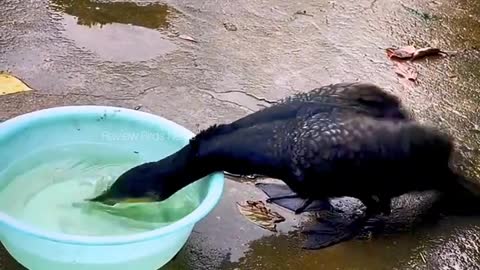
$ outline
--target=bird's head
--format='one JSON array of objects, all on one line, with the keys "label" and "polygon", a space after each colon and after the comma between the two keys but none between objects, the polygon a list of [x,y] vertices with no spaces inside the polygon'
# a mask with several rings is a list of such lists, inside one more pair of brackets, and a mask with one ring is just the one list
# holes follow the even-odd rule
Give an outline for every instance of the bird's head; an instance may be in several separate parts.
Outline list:
[{"label": "bird's head", "polygon": [[163,166],[157,162],[153,162],[151,163],[146,163],[133,168],[123,174],[104,192],[90,201],[98,202],[109,205],[113,205],[118,203],[131,202],[145,202],[162,201],[167,199],[181,188],[178,184],[179,181],[177,173],[167,166]]},{"label": "bird's head", "polygon": [[196,157],[196,148],[190,143],[180,150],[167,157],[155,162],[145,163],[130,169],[124,173],[102,194],[97,197],[89,200],[111,205],[123,202],[138,202],[161,201],[165,200],[169,198],[178,191],[212,172],[207,163],[200,162]]}]

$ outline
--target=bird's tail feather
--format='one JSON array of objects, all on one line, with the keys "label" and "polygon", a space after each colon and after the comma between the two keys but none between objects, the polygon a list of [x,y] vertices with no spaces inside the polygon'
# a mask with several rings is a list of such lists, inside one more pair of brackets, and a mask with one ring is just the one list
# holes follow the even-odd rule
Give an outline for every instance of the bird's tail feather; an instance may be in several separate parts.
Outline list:
[{"label": "bird's tail feather", "polygon": [[442,194],[437,206],[440,212],[446,215],[473,216],[480,216],[480,186],[477,184],[460,176],[457,176],[451,187]]}]

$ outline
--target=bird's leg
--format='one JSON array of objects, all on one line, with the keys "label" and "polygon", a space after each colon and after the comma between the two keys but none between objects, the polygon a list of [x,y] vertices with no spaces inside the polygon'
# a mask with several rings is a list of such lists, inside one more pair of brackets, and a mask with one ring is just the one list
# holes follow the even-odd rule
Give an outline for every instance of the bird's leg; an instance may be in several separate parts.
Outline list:
[{"label": "bird's leg", "polygon": [[359,225],[361,229],[363,229],[368,232],[368,235],[370,235],[374,232],[378,232],[384,230],[385,221],[382,216],[390,215],[391,211],[391,198],[387,196],[370,196],[368,197],[364,197],[360,199],[367,209],[366,209],[364,217],[358,219],[355,223]]},{"label": "bird's leg", "polygon": [[369,197],[361,198],[362,203],[364,204],[366,208],[365,215],[364,219],[369,220],[367,219],[375,218],[375,216],[380,215],[390,215],[391,211],[391,198],[390,198],[386,196],[371,196],[373,197]]},{"label": "bird's leg", "polygon": [[391,198],[387,196],[374,196],[370,197],[366,197],[361,199],[363,204],[366,206],[366,209],[364,217],[360,219],[362,220],[364,229],[369,232],[369,235],[375,231],[380,231],[384,228],[385,222],[381,215],[385,216],[390,215],[391,211]]},{"label": "bird's leg", "polygon": [[379,214],[388,215],[390,215],[391,211],[391,200],[389,197],[385,196],[372,196],[363,201],[364,202],[366,207],[367,207],[367,213],[371,216]]},{"label": "bird's leg", "polygon": [[312,199],[309,198],[304,200],[303,204],[294,211],[296,213],[294,214],[299,214],[303,212],[307,207],[313,203],[313,199]]}]

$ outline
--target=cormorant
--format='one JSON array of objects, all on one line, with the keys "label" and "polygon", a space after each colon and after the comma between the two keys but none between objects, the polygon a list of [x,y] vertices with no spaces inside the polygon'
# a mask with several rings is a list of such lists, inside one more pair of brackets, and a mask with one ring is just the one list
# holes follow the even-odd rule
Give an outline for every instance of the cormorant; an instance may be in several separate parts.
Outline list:
[{"label": "cormorant", "polygon": [[[112,204],[134,198],[138,199],[165,200],[182,188],[214,172],[221,171],[243,175],[257,174],[282,180],[289,188],[271,184],[257,185],[271,198],[267,199],[299,213],[312,210],[333,210],[329,202],[329,198],[349,196],[359,199],[366,207],[365,216],[347,224],[341,224],[332,213],[328,222],[320,223],[306,233],[311,235],[306,248],[320,248],[329,246],[354,237],[367,219],[379,214],[388,215],[391,210],[390,203],[392,198],[413,191],[436,190],[457,196],[472,193],[461,184],[449,165],[453,144],[452,138],[435,128],[417,123],[407,112],[397,97],[372,84],[366,83],[340,83],[321,87],[306,93],[300,93],[287,98],[274,105],[227,124],[214,125],[193,137],[188,144],[175,153],[159,161],[142,164],[127,171],[104,193],[92,200]],[[304,201],[301,206],[293,206],[292,201],[300,199]]]}]

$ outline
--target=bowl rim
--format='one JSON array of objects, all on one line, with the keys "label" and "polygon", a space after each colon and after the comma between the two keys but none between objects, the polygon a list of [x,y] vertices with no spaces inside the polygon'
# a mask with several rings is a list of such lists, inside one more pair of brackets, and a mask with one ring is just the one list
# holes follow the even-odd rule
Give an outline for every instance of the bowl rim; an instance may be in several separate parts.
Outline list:
[{"label": "bowl rim", "polygon": [[[0,225],[6,225],[19,232],[52,241],[72,244],[87,245],[113,245],[126,244],[134,242],[147,241],[169,234],[188,226],[194,225],[210,213],[220,200],[223,192],[224,184],[224,176],[223,172],[216,172],[208,175],[209,181],[207,195],[196,209],[176,222],[160,228],[144,232],[126,235],[112,236],[89,236],[73,235],[53,232],[39,228],[21,221],[3,212],[0,212]],[[66,114],[73,115],[77,115],[97,113],[102,114],[112,112],[122,112],[121,117],[145,121],[158,123],[179,136],[187,140],[193,137],[194,133],[186,128],[172,121],[157,115],[149,113],[116,106],[86,105],[74,105],[72,106],[61,106],[38,110],[17,116],[0,123],[0,137],[17,132],[21,127],[42,119],[49,118],[55,118]]]}]

